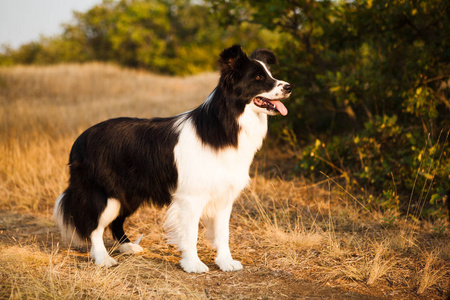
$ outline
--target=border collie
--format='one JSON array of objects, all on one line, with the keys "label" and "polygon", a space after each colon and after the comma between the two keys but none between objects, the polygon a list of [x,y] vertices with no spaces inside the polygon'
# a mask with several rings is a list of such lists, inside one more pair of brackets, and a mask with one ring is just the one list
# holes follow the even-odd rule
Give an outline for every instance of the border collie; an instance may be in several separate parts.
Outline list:
[{"label": "border collie", "polygon": [[91,244],[90,254],[96,264],[110,267],[118,263],[109,255],[102,240],[105,228],[110,227],[114,238],[118,240],[120,252],[135,253],[143,251],[142,247],[131,242],[124,232],[123,226],[125,219],[133,213],[143,204],[151,202],[160,206],[169,205],[164,226],[170,244],[176,245],[181,252],[181,268],[187,272],[205,272],[209,269],[197,256],[198,225],[201,218],[204,223],[208,239],[217,251],[215,262],[223,271],[233,271],[242,269],[241,262],[232,259],[229,247],[229,221],[233,202],[249,182],[249,167],[267,132],[267,115],[287,114],[287,108],[280,102],[292,93],[289,83],[273,78],[268,65],[277,63],[277,58],[271,51],[264,49],[255,50],[249,58],[238,44],[224,50],[220,55],[219,63],[221,76],[217,86],[202,105],[193,110],[174,117],[149,119],[119,118],[107,120],[89,128],[77,138],[72,147],[69,160],[70,176],[68,188],[57,198],[54,210],[54,217],[64,237],[74,242],[90,240]]}]

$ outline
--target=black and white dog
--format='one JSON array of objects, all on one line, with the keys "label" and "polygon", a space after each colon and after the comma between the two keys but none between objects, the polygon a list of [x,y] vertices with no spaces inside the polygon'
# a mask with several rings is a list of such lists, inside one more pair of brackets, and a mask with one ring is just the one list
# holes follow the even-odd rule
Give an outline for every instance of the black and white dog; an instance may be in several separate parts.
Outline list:
[{"label": "black and white dog", "polygon": [[121,118],[108,120],[93,126],[80,135],[72,147],[69,160],[70,170],[69,187],[57,198],[53,215],[64,237],[81,241],[88,239],[92,242],[90,254],[97,265],[112,266],[117,264],[116,260],[109,256],[103,241],[104,228],[110,227],[113,235],[120,243],[119,250],[123,252],[136,253],[144,250],[140,246],[130,242],[123,229],[124,220],[143,204],[151,202],[160,205],[169,205],[165,223],[169,243],[176,245],[182,253],[181,266],[186,272],[205,272],[209,269],[197,256],[198,223],[201,218],[206,226],[207,235],[217,252],[216,263],[224,272],[242,269],[241,263],[232,258],[229,248],[229,220],[233,202],[249,182],[249,167],[267,132],[267,115],[287,114],[287,108],[279,101],[288,97],[292,91],[289,83],[273,78],[268,66],[278,61],[271,51],[263,49],[254,51],[249,59],[239,45],[224,50],[220,55],[219,63],[221,75],[218,85],[202,105],[193,110],[174,117],[147,119]]}]

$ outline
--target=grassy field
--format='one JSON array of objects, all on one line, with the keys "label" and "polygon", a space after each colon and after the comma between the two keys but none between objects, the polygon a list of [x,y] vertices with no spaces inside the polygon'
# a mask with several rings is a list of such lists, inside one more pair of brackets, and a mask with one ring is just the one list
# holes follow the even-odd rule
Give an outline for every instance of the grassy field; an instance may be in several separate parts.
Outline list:
[{"label": "grassy field", "polygon": [[141,244],[145,250],[142,254],[131,256],[120,255],[110,234],[105,239],[119,265],[109,269],[98,268],[89,259],[86,249],[74,249],[62,242],[51,218],[54,200],[66,186],[68,153],[75,138],[87,127],[108,118],[120,116],[148,117],[173,115],[195,107],[203,101],[216,85],[219,75],[211,73],[184,78],[164,77],[102,64],[0,68],[0,299],[70,299],[74,298],[127,299],[171,298],[178,299],[295,299],[446,299],[450,291],[450,237],[448,220],[415,223],[405,220],[394,211],[382,212],[365,210],[356,199],[331,178],[314,183],[292,176],[294,154],[269,139],[252,166],[252,183],[235,203],[231,221],[231,247],[234,258],[243,261],[244,270],[232,273],[221,272],[214,265],[214,252],[209,246],[201,229],[199,243],[199,256],[212,270],[205,274],[186,274],[178,267],[179,253],[165,242],[162,227],[164,210],[148,207],[140,209],[125,225],[131,238],[145,234]]}]

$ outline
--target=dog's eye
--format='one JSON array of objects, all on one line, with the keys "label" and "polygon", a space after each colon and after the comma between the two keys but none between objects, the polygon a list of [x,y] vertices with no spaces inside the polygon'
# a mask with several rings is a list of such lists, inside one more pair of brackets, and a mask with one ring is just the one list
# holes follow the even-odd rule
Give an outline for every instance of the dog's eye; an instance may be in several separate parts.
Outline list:
[{"label": "dog's eye", "polygon": [[258,75],[254,78],[259,81],[259,80],[263,80],[263,76],[262,75]]}]

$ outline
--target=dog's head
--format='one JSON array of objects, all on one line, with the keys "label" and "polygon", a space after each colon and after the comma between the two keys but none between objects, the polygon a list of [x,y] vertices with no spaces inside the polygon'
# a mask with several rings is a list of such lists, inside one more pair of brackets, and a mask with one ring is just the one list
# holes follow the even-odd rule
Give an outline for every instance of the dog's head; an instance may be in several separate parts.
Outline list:
[{"label": "dog's head", "polygon": [[238,44],[224,50],[220,55],[219,63],[221,71],[221,83],[227,98],[235,102],[236,106],[244,108],[246,105],[250,105],[253,110],[259,113],[264,113],[270,115],[274,115],[281,113],[283,116],[287,114],[287,110],[283,103],[280,101],[289,97],[291,93],[291,87],[289,83],[274,78],[271,73],[269,66],[277,63],[277,59],[272,51],[264,49],[255,50],[249,58]]}]

